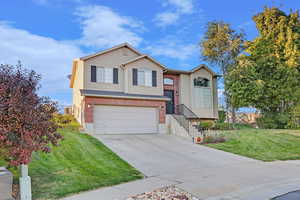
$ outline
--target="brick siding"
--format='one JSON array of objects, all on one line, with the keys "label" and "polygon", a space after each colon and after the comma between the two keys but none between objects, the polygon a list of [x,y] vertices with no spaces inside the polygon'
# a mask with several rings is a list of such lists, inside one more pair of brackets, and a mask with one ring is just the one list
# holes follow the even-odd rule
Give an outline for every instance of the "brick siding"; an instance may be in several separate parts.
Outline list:
[{"label": "brick siding", "polygon": [[177,110],[177,105],[179,105],[179,85],[180,79],[179,75],[168,74],[164,74],[163,77],[165,78],[169,78],[173,80],[173,85],[164,85],[164,90],[173,90],[174,92],[174,97],[175,111],[176,115],[178,113]]}]

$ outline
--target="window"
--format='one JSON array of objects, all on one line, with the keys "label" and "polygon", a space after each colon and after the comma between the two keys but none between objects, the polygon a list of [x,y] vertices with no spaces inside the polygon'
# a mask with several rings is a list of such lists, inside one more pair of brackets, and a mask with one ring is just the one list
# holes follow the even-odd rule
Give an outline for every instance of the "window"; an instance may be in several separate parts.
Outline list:
[{"label": "window", "polygon": [[101,83],[105,81],[105,68],[101,67],[97,67],[96,69],[97,75],[96,74],[97,79],[98,80],[96,81]]},{"label": "window", "polygon": [[194,81],[194,86],[203,87],[210,87],[210,82],[207,78],[197,77],[199,78],[195,78]]},{"label": "window", "polygon": [[104,68],[104,73],[105,71],[104,75],[105,79],[104,77],[104,82],[107,83],[113,83],[113,68]]},{"label": "window", "polygon": [[194,87],[194,106],[197,108],[204,108],[209,109],[207,108],[212,108],[212,95],[211,88],[207,87]]},{"label": "window", "polygon": [[118,79],[119,77],[118,73],[119,69],[118,68],[104,67],[100,67],[93,65],[91,65],[91,78],[91,82],[105,83],[109,83],[118,84],[119,80]]},{"label": "window", "polygon": [[210,85],[210,80],[206,78],[198,77],[194,79],[194,106],[197,108],[205,108],[207,109],[212,108],[212,100],[213,102],[212,95],[212,91]]},{"label": "window", "polygon": [[174,83],[173,79],[169,78],[164,78],[164,84],[167,85],[173,85]]},{"label": "window", "polygon": [[97,82],[102,83],[113,83],[113,68],[97,67],[96,71],[97,75]]},{"label": "window", "polygon": [[147,86],[152,86],[152,71],[147,69],[138,69],[137,77],[138,79],[138,85]]}]

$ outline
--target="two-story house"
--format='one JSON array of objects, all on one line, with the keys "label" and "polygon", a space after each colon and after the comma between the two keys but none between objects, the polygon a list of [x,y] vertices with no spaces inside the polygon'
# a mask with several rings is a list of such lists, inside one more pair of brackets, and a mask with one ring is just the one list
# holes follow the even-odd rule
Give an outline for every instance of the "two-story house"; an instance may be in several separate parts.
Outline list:
[{"label": "two-story house", "polygon": [[75,117],[85,130],[87,132],[91,134],[136,134],[159,133],[165,133],[169,131],[166,122],[166,116],[173,116],[178,119],[183,118],[188,121],[211,120],[218,118],[217,91],[217,75],[207,67],[203,65],[197,67],[190,71],[173,70],[168,68],[149,56],[141,53],[130,45],[125,43],[109,49],[90,55],[73,60],[72,74],[69,87],[73,88],[73,113]]}]

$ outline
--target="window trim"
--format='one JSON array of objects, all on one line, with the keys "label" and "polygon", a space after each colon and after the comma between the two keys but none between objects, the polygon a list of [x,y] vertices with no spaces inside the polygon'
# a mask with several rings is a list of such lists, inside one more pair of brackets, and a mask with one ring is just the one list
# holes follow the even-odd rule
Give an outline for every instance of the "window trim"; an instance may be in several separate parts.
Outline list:
[{"label": "window trim", "polygon": [[[114,83],[114,71],[115,67],[109,67],[99,66],[95,66],[96,68],[96,81],[93,83],[109,84],[117,84],[119,83]],[[104,71],[102,71],[103,75],[101,77],[100,75],[99,69],[100,71],[100,69]],[[106,75],[106,74],[110,74],[111,75]],[[91,82],[93,82],[92,79]],[[110,76],[112,77],[107,77]]]},{"label": "window trim", "polygon": [[[135,86],[146,87],[154,87],[153,84],[152,74],[152,70],[147,68],[136,68],[137,70],[137,85]],[[139,80],[140,80],[140,78],[139,73],[143,73],[144,74],[143,76],[144,78],[142,84],[141,84]],[[148,75],[149,77],[146,76]]]}]

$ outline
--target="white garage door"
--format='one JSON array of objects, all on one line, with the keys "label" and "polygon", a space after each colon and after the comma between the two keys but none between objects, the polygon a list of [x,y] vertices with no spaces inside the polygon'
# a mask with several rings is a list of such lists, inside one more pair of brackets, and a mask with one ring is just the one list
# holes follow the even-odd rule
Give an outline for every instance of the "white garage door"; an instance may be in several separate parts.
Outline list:
[{"label": "white garage door", "polygon": [[96,134],[140,134],[153,133],[157,133],[158,121],[158,113],[156,108],[146,107],[119,106],[103,106],[99,105],[94,107],[94,129]]}]

